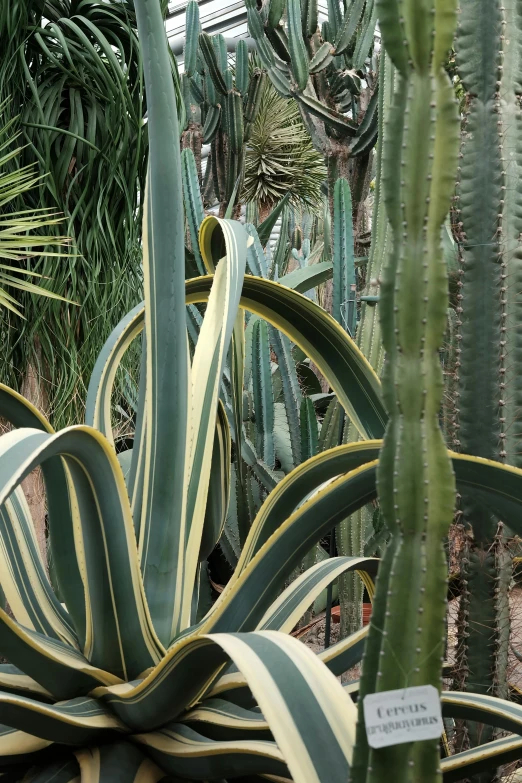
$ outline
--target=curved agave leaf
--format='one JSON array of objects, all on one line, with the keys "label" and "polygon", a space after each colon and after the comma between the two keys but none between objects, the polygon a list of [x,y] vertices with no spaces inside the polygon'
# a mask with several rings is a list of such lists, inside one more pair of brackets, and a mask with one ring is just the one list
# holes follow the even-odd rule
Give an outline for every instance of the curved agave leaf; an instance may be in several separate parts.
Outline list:
[{"label": "curved agave leaf", "polygon": [[[17,662],[25,674],[34,679],[38,685],[58,699],[71,698],[79,693],[86,693],[100,684],[109,685],[119,683],[121,679],[90,664],[86,657],[76,649],[64,643],[25,628],[11,618],[5,611],[0,609],[0,651],[2,655]],[[23,689],[8,689],[19,694]]]},{"label": "curved agave leaf", "polygon": [[[369,364],[355,344],[331,317],[317,305],[302,295],[275,282],[245,275],[240,306],[262,317],[283,332],[305,352],[329,381],[338,398],[359,431],[367,437],[381,436],[387,418],[380,395],[380,382]],[[211,280],[204,276],[187,282],[187,302],[193,303],[206,301]]]},{"label": "curved agave leaf", "polygon": [[[343,674],[362,660],[366,639],[370,628],[366,626],[355,633],[320,652],[317,657],[336,677]],[[239,672],[233,672],[222,675],[212,687],[208,695],[209,700],[217,697],[224,698],[228,696],[236,701],[241,690],[248,690],[248,684],[246,678]]]},{"label": "curved agave leaf", "polygon": [[0,725],[0,757],[8,755],[23,760],[27,760],[27,754],[35,753],[48,747],[53,742],[4,725]]},{"label": "curved agave leaf", "polygon": [[[31,768],[31,772],[27,774],[27,783],[80,783],[80,769],[76,760],[73,755],[71,758],[67,758],[50,763],[45,763],[39,766],[36,764]],[[36,762],[38,757],[32,760]]]},{"label": "curved agave leaf", "polygon": [[25,627],[66,642],[73,646],[79,646],[75,630],[67,613],[57,599],[49,582],[41,557],[34,530],[34,526],[24,493],[19,487],[0,508],[0,568],[2,589],[14,617]]},{"label": "curved agave leaf", "polygon": [[[127,742],[99,746],[74,752],[77,760],[76,768],[81,774],[81,780],[85,780],[91,783],[116,783],[120,781],[124,783],[156,783],[164,778],[164,774],[151,759],[147,758],[138,746]],[[48,783],[55,783],[54,777]],[[64,779],[63,783],[68,783],[68,779]]]},{"label": "curved agave leaf", "polygon": [[318,656],[331,672],[337,676],[341,675],[361,661],[364,653],[364,648],[369,631],[369,625],[358,631],[321,652]]},{"label": "curved agave leaf", "polygon": [[111,418],[111,394],[118,367],[124,354],[132,342],[143,331],[144,306],[141,302],[124,317],[110,335],[98,357],[90,380],[86,403],[85,422],[103,433],[108,440],[113,442]]},{"label": "curved agave leaf", "polygon": [[159,731],[136,736],[137,740],[142,742],[151,758],[156,760],[166,772],[183,775],[183,779],[202,780],[212,777],[244,776],[257,775],[287,775],[288,771],[283,755],[274,742],[256,739],[225,741],[216,741],[200,734],[185,724],[172,724]]},{"label": "curved agave leaf", "polygon": [[273,739],[268,723],[260,712],[251,710],[219,698],[208,698],[187,713],[184,717],[184,722],[203,732],[206,737],[215,740],[249,740],[254,739],[269,740]]},{"label": "curved agave leaf", "polygon": [[[10,694],[0,693],[0,718],[13,729],[26,730],[38,738],[53,742],[75,745],[88,744],[107,731],[122,731],[126,729],[115,715],[94,699],[86,697],[76,698],[53,705],[46,704],[26,697]],[[9,745],[6,749],[10,756],[14,749]]]},{"label": "curved agave leaf", "polygon": [[35,680],[34,680],[12,664],[0,664],[0,690],[9,693],[39,698],[41,700],[52,700],[52,694],[44,688]]},{"label": "curved agave leaf", "polygon": [[488,770],[494,769],[510,762],[519,760],[522,756],[522,737],[515,735],[510,735],[501,739],[484,744],[441,760],[441,766],[444,783],[453,783]]},{"label": "curved agave leaf", "polygon": [[[74,522],[75,552],[84,579],[86,632],[80,643],[86,656],[93,665],[123,677],[134,676],[159,660],[162,649],[154,634],[144,596],[129,505],[123,476],[114,451],[101,434],[92,429],[80,426],[67,429],[56,435],[47,434],[28,428],[13,431],[2,437],[0,448],[0,505],[4,502],[26,476],[36,467],[53,457],[62,457],[67,466],[72,488],[71,501]],[[76,620],[70,606],[71,617]]]},{"label": "curved agave leaf", "polygon": [[[207,502],[217,408],[222,375],[236,320],[246,262],[247,239],[244,229],[239,223],[210,217],[205,219],[200,230],[200,240],[202,255],[206,265],[216,270],[192,364],[190,404],[190,420],[193,433],[187,444],[187,473],[184,489],[186,496],[185,519],[180,531],[180,555],[183,559],[183,583],[179,584],[179,576],[173,587],[174,613],[167,640],[189,625],[193,586],[195,582]],[[141,562],[146,589],[146,561],[140,539]],[[214,249],[222,244],[226,256],[219,260]],[[157,534],[159,540],[163,540],[160,529]],[[172,558],[172,553],[166,552],[167,558]]]},{"label": "curved agave leaf", "polygon": [[308,608],[327,586],[342,574],[354,570],[358,572],[370,571],[374,576],[377,570],[378,560],[371,558],[341,557],[334,557],[316,564],[310,568],[289,585],[267,611],[257,626],[259,630],[276,630],[289,633]]},{"label": "curved agave leaf", "polygon": [[231,444],[230,429],[223,404],[219,400],[212,457],[207,501],[199,554],[199,562],[206,560],[220,539],[226,520],[230,496],[231,466]]},{"label": "curved agave leaf", "polygon": [[522,733],[522,705],[495,697],[479,694],[454,691],[456,692],[444,692],[441,698],[443,715],[454,718],[462,718],[466,720],[471,720],[515,733]]},{"label": "curved agave leaf", "polygon": [[[277,595],[288,575],[315,543],[341,519],[369,502],[375,497],[375,473],[377,461],[364,465],[337,479],[301,506],[280,525],[239,576],[223,593],[208,617],[200,628],[201,632],[211,632],[238,630],[248,631],[256,627]],[[257,529],[263,509],[261,510],[251,530]]]},{"label": "curved agave leaf", "polygon": [[[133,688],[129,685],[95,689],[94,695],[109,706],[128,726],[148,728],[177,717],[186,706],[199,700],[210,681],[229,657],[246,679],[293,778],[306,781],[307,770],[315,770],[316,780],[343,783],[347,780],[354,738],[356,710],[354,704],[335,678],[320,662],[315,655],[297,640],[275,632],[264,631],[247,634],[216,634],[186,638],[177,643],[145,680]],[[147,743],[149,749],[161,741],[164,752],[168,754],[168,728],[152,735],[139,735],[139,740]],[[329,744],[328,758],[323,754],[324,742]],[[175,743],[172,747],[173,754],[182,750]],[[314,715],[314,722],[309,720],[310,713]],[[181,741],[178,734],[173,740]]]},{"label": "curved agave leaf", "polygon": [[[386,416],[380,396],[380,381],[355,344],[333,319],[318,306],[302,295],[275,282],[245,275],[240,306],[264,318],[275,327],[283,332],[307,354],[330,381],[333,389],[363,436],[381,437],[383,433]],[[89,423],[93,426],[106,428],[109,417],[94,413],[104,408],[110,412],[110,377],[116,370],[121,356],[138,333],[138,323],[143,329],[144,307],[143,302],[125,318],[111,335],[104,348],[103,357],[92,376],[88,394]],[[207,302],[213,278],[204,276],[186,282],[186,304]]]},{"label": "curved agave leaf", "polygon": [[237,578],[270,537],[307,497],[318,489],[325,483],[336,477],[360,467],[377,459],[382,441],[366,441],[340,446],[317,455],[303,463],[285,477],[269,495],[252,526],[247,540],[243,548],[238,566],[232,580]]},{"label": "curved agave leaf", "polygon": [[[77,562],[71,555],[75,548],[69,496],[69,486],[64,464],[59,458],[46,460],[41,467],[46,491],[49,526],[49,548],[52,554],[52,563],[60,594],[74,619],[77,636],[84,638],[86,622],[83,584]],[[0,384],[0,416],[16,428],[29,427],[49,433],[55,432],[47,419],[30,403],[21,395],[5,386]]]}]

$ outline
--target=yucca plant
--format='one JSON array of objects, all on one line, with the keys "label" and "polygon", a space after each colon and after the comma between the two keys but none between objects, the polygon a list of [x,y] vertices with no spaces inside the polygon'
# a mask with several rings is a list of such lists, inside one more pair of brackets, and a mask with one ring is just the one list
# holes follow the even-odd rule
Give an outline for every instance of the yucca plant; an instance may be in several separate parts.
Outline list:
[{"label": "yucca plant", "polygon": [[295,204],[316,211],[320,208],[322,200],[321,187],[327,176],[323,158],[314,148],[304,126],[296,103],[280,96],[270,82],[264,84],[264,89],[246,148],[242,200],[257,202],[260,220],[266,218],[274,206],[288,193]]}]

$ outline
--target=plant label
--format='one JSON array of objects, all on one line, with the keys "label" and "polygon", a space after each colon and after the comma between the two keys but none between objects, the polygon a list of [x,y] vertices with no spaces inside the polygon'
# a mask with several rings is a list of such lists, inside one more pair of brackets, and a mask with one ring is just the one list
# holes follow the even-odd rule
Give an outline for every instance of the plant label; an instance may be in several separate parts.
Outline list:
[{"label": "plant label", "polygon": [[435,687],[427,685],[366,695],[363,704],[368,744],[374,749],[421,740],[438,739],[443,731],[443,726],[439,693]]}]

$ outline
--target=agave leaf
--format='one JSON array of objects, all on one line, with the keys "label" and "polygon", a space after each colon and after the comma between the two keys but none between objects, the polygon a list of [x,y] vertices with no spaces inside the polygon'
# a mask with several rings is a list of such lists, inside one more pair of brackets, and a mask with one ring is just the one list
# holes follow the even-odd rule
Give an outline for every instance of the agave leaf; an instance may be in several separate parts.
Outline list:
[{"label": "agave leaf", "polygon": [[[121,781],[127,783],[158,783],[165,775],[151,759],[147,758],[139,747],[128,742],[120,742],[118,743],[83,749],[75,752],[77,773],[81,772],[81,779],[85,779],[93,783],[110,783],[114,781]],[[72,764],[67,774],[74,772],[75,768]],[[70,779],[66,778],[62,783],[68,783]],[[54,783],[54,778],[48,782]]]},{"label": "agave leaf", "polygon": [[[115,453],[101,434],[87,427],[73,427],[53,435],[26,428],[10,432],[2,438],[2,451],[0,455],[0,504],[4,502],[26,476],[36,467],[53,457],[64,457],[71,484],[72,523],[74,527],[75,550],[83,580],[86,623],[85,637],[78,636],[82,650],[93,665],[124,677],[136,675],[158,660],[161,654],[161,646],[154,634],[144,597],[137,557],[133,526],[123,477]],[[80,614],[80,629],[83,618]]]},{"label": "agave leaf", "polygon": [[[71,558],[71,552],[75,551],[74,530],[69,499],[69,481],[62,459],[47,459],[41,467],[45,486],[48,509],[50,551],[52,555],[52,565],[58,588],[74,621],[77,637],[84,637],[86,632],[86,611],[83,581],[76,558]],[[44,416],[20,394],[0,384],[0,415],[13,426],[34,428],[52,434],[54,430]]]},{"label": "agave leaf", "polygon": [[1,636],[0,649],[2,654],[18,662],[28,676],[32,678],[46,691],[58,699],[70,698],[81,692],[87,692],[100,684],[111,685],[122,681],[118,678],[90,664],[86,657],[76,649],[67,644],[26,629],[7,615],[4,611],[0,609],[0,620]]},{"label": "agave leaf", "polygon": [[184,720],[198,731],[205,731],[205,736],[215,740],[273,740],[268,724],[261,713],[243,707],[223,699],[208,699],[188,712]]},{"label": "agave leaf", "polygon": [[476,747],[441,760],[441,766],[444,783],[455,783],[462,780],[462,776],[477,775],[482,772],[494,769],[510,762],[519,760],[522,753],[522,738],[517,735],[508,735],[508,736]]},{"label": "agave leaf", "polygon": [[[365,435],[382,435],[386,416],[380,396],[380,382],[363,355],[342,329],[320,308],[302,295],[268,280],[263,280],[245,275],[240,306],[262,317],[285,334],[303,350],[326,376],[357,427]],[[114,357],[120,349],[119,339],[110,337],[106,348],[111,358],[103,363],[96,381],[91,384],[89,391],[90,409],[106,403],[110,383],[104,383],[108,372],[115,372]],[[213,278],[204,276],[186,282],[186,303],[207,302]],[[143,323],[143,304],[131,328],[138,327],[139,319]],[[127,332],[121,340],[128,340]],[[288,317],[291,309],[292,320]],[[99,392],[100,400],[95,399]]]},{"label": "agave leaf", "polygon": [[[283,755],[274,742],[265,741],[255,738],[227,741],[211,739],[199,733],[193,728],[186,725],[173,723],[161,731],[137,736],[137,740],[142,742],[149,756],[157,761],[165,772],[182,774],[184,779],[201,779],[209,774],[223,776],[237,775],[239,770],[243,775],[254,775],[265,772],[279,777],[288,773]],[[208,722],[204,727],[197,726],[201,731],[207,730]]]},{"label": "agave leaf", "polygon": [[26,696],[35,697],[41,700],[52,700],[52,694],[38,683],[15,666],[11,664],[0,664],[0,689],[8,693],[12,693]]},{"label": "agave leaf", "polygon": [[[315,764],[315,743],[321,743],[320,737],[331,736],[334,749],[329,780],[344,780],[349,767],[355,727],[355,707],[331,673],[324,668],[313,653],[298,641],[270,631],[246,634],[216,634],[181,640],[173,646],[165,658],[141,684],[117,694],[118,688],[99,688],[94,692],[131,726],[139,722],[153,723],[160,714],[165,721],[179,713],[184,702],[197,701],[197,683],[202,688],[212,673],[217,671],[225,660],[223,651],[230,657],[245,678],[254,695],[293,776],[299,778],[305,768]],[[308,714],[313,705],[315,718],[322,731],[312,736]],[[137,737],[150,748],[160,738],[146,734]],[[333,697],[318,700],[319,689],[311,686],[315,680]],[[183,672],[197,672],[197,677],[184,677]],[[288,702],[291,692],[293,707],[289,709]],[[175,745],[172,750],[179,753],[181,749]],[[135,702],[138,695],[141,707]]]},{"label": "agave leaf", "polygon": [[369,558],[333,557],[316,564],[302,574],[286,588],[276,601],[271,605],[258,625],[259,630],[276,630],[289,633],[308,608],[327,586],[342,574],[354,570],[358,572],[366,570],[375,575],[379,561]]},{"label": "agave leaf", "polygon": [[10,727],[2,725],[0,728],[0,756],[9,754],[26,760],[29,753],[35,753],[46,748],[53,743],[52,741],[41,738],[20,730],[15,730]]},{"label": "agave leaf", "polygon": [[76,698],[54,705],[50,705],[21,696],[10,694],[0,693],[0,718],[15,729],[22,727],[22,731],[27,730],[37,737],[53,742],[59,742],[75,745],[87,744],[95,740],[106,730],[122,731],[124,727],[115,715],[110,713],[105,707],[94,699],[87,697]]},{"label": "agave leaf", "polygon": [[2,572],[2,589],[15,619],[28,629],[37,631],[47,636],[62,640],[73,646],[79,646],[75,630],[66,611],[57,599],[48,580],[34,531],[34,523],[23,491],[18,487],[0,508],[0,568]]},{"label": "agave leaf", "polygon": [[219,401],[212,456],[208,495],[199,556],[199,562],[206,560],[220,539],[226,520],[230,496],[231,462],[231,449],[230,430],[224,407]]}]

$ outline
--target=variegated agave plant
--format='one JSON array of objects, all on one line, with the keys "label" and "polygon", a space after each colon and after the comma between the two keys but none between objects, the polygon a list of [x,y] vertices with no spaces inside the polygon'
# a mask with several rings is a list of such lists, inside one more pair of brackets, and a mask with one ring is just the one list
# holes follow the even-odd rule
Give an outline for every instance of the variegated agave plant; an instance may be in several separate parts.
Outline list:
[{"label": "variegated agave plant", "polygon": [[[317,656],[286,633],[323,588],[345,570],[358,569],[371,589],[376,560],[333,558],[309,569],[281,593],[286,578],[323,533],[376,496],[375,472],[380,440],[367,440],[323,452],[286,476],[266,500],[252,526],[233,577],[209,613],[195,624],[200,565],[220,535],[228,503],[230,452],[228,424],[218,398],[221,373],[230,341],[240,366],[242,332],[237,308],[248,308],[284,332],[306,352],[326,376],[362,435],[380,438],[385,421],[378,380],[344,331],[310,300],[272,281],[244,275],[248,236],[238,223],[207,219],[199,232],[201,253],[210,275],[184,281],[184,229],[176,111],[159,0],[135,0],[144,57],[149,110],[150,170],[145,212],[144,255],[146,301],[123,320],[100,356],[90,388],[87,424],[54,433],[46,420],[18,394],[0,387],[0,414],[16,428],[0,439],[0,580],[13,616],[0,609],[0,653],[10,661],[0,667],[0,768],[10,779],[45,783],[184,780],[296,781],[300,783],[345,783],[349,779],[356,724],[355,683],[343,687],[335,677],[360,660],[367,631],[361,631]],[[144,327],[146,339],[135,447],[127,456],[126,479],[110,440],[110,393],[118,363],[127,346]],[[452,457],[458,484],[475,488],[514,529],[522,496],[522,471],[460,455]],[[42,466],[47,492],[54,591],[39,554],[20,483],[36,466]],[[521,708],[488,697],[452,694],[444,699],[446,715],[488,721],[517,733],[522,725]],[[464,767],[505,761],[521,753],[521,738],[512,737],[443,762],[446,780],[458,779]],[[208,304],[193,360],[189,367],[185,313],[186,302]],[[358,765],[359,779],[366,780],[365,765]],[[408,655],[414,639],[402,639]]]},{"label": "variegated agave plant", "polygon": [[[385,418],[376,377],[336,323],[305,297],[273,282],[245,276],[248,235],[239,223],[209,218],[200,229],[200,249],[209,274],[184,284],[184,229],[176,107],[159,0],[136,1],[146,73],[149,112],[150,164],[144,227],[145,303],[129,314],[112,335],[97,363],[89,392],[87,424],[54,433],[48,422],[22,397],[3,386],[0,391],[0,413],[15,427],[0,441],[0,579],[11,613],[0,610],[0,652],[9,662],[0,668],[0,767],[15,779],[40,781],[103,780],[216,779],[267,775],[304,780],[346,781],[353,747],[356,708],[334,674],[346,668],[365,636],[352,640],[324,656],[329,668],[299,642],[278,631],[288,631],[329,580],[348,567],[374,574],[376,561],[335,560],[310,571],[281,594],[286,577],[321,535],[373,492],[371,475],[347,493],[345,477],[300,507],[313,488],[376,455],[376,444],[340,450],[338,455],[287,477],[265,503],[252,529],[232,581],[208,615],[195,625],[200,565],[219,537],[228,505],[231,435],[218,395],[223,365],[233,336],[239,356],[243,337],[238,307],[247,307],[287,333],[322,369],[364,433],[381,435]],[[126,348],[144,326],[146,337],[135,448],[121,459],[131,461],[123,470],[111,442],[110,395],[117,367]],[[30,513],[19,484],[38,465],[43,469],[48,503],[52,588],[36,545]],[[186,303],[207,302],[206,312],[191,366],[186,339]]]}]

